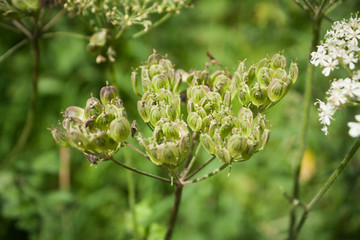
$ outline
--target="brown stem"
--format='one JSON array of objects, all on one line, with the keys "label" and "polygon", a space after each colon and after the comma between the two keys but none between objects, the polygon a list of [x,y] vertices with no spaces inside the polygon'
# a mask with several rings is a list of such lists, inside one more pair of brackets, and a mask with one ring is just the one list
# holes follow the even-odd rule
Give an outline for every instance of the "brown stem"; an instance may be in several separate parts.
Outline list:
[{"label": "brown stem", "polygon": [[60,147],[59,156],[60,154],[60,160],[59,179],[59,186],[60,190],[67,191],[70,189],[70,148]]},{"label": "brown stem", "polygon": [[174,202],[172,210],[170,219],[168,225],[167,231],[166,233],[165,240],[170,240],[172,236],[173,230],[177,219],[179,207],[180,205],[183,186],[180,182],[176,182],[175,185],[175,191]]}]

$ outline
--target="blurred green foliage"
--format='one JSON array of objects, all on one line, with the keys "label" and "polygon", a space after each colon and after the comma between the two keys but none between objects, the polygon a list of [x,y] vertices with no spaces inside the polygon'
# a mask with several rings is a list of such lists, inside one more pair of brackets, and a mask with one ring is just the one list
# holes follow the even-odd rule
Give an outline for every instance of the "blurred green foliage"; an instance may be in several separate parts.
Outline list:
[{"label": "blurred green foliage", "polygon": [[[130,119],[138,119],[138,129],[146,130],[135,109],[138,98],[133,92],[130,80],[131,70],[141,64],[155,48],[161,54],[166,54],[177,67],[188,71],[191,67],[200,68],[209,60],[205,52],[209,50],[218,62],[232,70],[237,66],[239,60],[247,59],[248,64],[283,50],[287,59],[297,59],[300,72],[299,79],[286,98],[268,113],[272,127],[271,139],[266,149],[248,162],[235,164],[229,177],[224,172],[206,181],[191,185],[185,188],[178,220],[173,239],[190,239],[194,240],[211,239],[283,239],[287,236],[289,204],[280,189],[290,192],[292,183],[292,163],[297,151],[305,75],[311,39],[311,20],[293,1],[284,0],[260,1],[242,0],[193,0],[193,8],[187,8],[141,38],[121,40],[117,60],[114,66],[117,86]],[[149,239],[161,239],[165,231],[172,204],[172,187],[156,180],[131,174],[107,161],[93,168],[80,153],[70,150],[70,190],[59,189],[59,172],[62,165],[58,147],[47,128],[56,124],[61,112],[69,105],[81,105],[93,92],[96,97],[99,90],[111,76],[105,64],[95,64],[95,58],[86,51],[87,41],[75,38],[57,37],[40,40],[40,63],[39,98],[34,127],[25,148],[13,158],[9,165],[0,169],[0,239],[59,239],[63,240],[82,239],[133,239],[137,236],[145,236]],[[309,216],[300,238],[324,240],[339,239],[357,239],[360,235],[360,160],[358,154],[315,210]],[[24,124],[31,94],[32,59],[30,45],[26,45],[0,64],[0,156],[3,161],[17,140]],[[302,196],[305,201],[310,200],[355,141],[348,136],[346,123],[351,119],[350,109],[337,115],[328,136],[324,136],[317,120],[316,108],[312,106],[308,149],[308,163],[314,170],[309,179],[302,181]],[[53,31],[66,31],[87,34],[82,24],[74,18],[64,16],[52,27]],[[120,150],[117,159],[127,159],[131,165],[155,173],[159,170],[130,149],[126,154]],[[350,17],[350,13],[360,9],[360,2],[347,0],[328,16],[334,20]],[[0,27],[0,54],[4,52],[23,38]],[[330,82],[317,72],[312,98],[323,98]],[[129,180],[134,181],[135,211],[130,211],[129,198]],[[323,22],[321,37],[331,23]],[[214,169],[220,163],[213,163],[206,169]],[[207,153],[203,151],[200,155],[205,162]]]}]

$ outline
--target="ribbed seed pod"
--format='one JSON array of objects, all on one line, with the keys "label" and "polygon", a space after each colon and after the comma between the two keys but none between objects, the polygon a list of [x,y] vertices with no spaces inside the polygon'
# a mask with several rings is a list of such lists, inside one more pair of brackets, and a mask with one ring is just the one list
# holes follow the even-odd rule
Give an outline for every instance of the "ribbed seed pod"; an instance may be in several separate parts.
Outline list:
[{"label": "ribbed seed pod", "polygon": [[157,154],[158,160],[162,163],[172,164],[176,164],[179,162],[180,158],[179,150],[177,145],[175,143],[171,142],[168,142],[158,145],[157,150]]},{"label": "ribbed seed pod", "polygon": [[207,134],[201,134],[200,137],[200,141],[203,146],[209,154],[214,154],[215,152],[215,144],[211,137]]},{"label": "ribbed seed pod", "polygon": [[279,81],[276,79],[271,82],[267,89],[267,94],[269,98],[272,102],[276,102],[278,101],[285,96],[287,89],[287,85],[285,82]]},{"label": "ribbed seed pod", "polygon": [[78,118],[82,120],[86,119],[85,118],[84,113],[84,109],[76,106],[72,106],[68,107],[65,111],[64,116],[65,114],[65,118]]},{"label": "ribbed seed pod", "polygon": [[238,134],[234,134],[236,135],[232,135],[228,140],[227,145],[227,150],[229,151],[230,155],[232,158],[236,158],[240,156],[246,150],[247,146],[247,138]]},{"label": "ribbed seed pod", "polygon": [[64,129],[63,129],[56,127],[51,129],[51,133],[55,141],[60,145],[64,147],[68,147],[70,145],[69,142],[68,138]]},{"label": "ribbed seed pod", "polygon": [[191,129],[196,132],[200,131],[200,130],[202,126],[202,119],[197,112],[192,112],[188,115],[187,122],[188,124]]},{"label": "ribbed seed pod", "polygon": [[125,141],[130,134],[130,124],[128,120],[124,117],[120,117],[122,118],[115,119],[110,123],[109,132],[110,137],[116,141],[121,143]]},{"label": "ribbed seed pod", "polygon": [[144,121],[145,123],[149,122],[150,118],[150,109],[147,105],[146,102],[142,101],[138,101],[137,104],[137,108],[140,115]]},{"label": "ribbed seed pod", "polygon": [[217,147],[216,150],[216,154],[215,154],[218,159],[223,162],[226,163],[230,164],[231,162],[231,157],[229,151],[225,148],[221,147]]},{"label": "ribbed seed pod", "polygon": [[100,91],[100,99],[102,103],[103,104],[105,105],[110,103],[112,99],[114,99],[116,96],[117,95],[116,90],[114,86],[104,86]]}]

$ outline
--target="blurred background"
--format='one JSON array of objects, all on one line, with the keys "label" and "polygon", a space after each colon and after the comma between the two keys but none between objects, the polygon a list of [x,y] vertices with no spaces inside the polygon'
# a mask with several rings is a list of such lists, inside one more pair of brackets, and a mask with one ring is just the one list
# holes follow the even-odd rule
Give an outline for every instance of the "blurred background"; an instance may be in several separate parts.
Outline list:
[{"label": "blurred background", "polygon": [[[86,51],[87,40],[60,37],[40,40],[40,62],[39,99],[33,128],[25,147],[8,161],[7,156],[21,133],[30,104],[32,68],[32,54],[30,45],[24,46],[0,64],[0,239],[8,240],[19,239],[59,239],[63,240],[82,239],[133,239],[137,236],[145,236],[149,239],[159,239],[165,231],[173,200],[172,187],[159,181],[142,176],[134,175],[110,162],[105,162],[92,167],[80,152],[60,148],[53,139],[48,128],[57,124],[62,117],[61,112],[71,105],[83,107],[92,92],[98,98],[100,89],[110,77],[106,64],[95,64],[95,57]],[[291,59],[297,60],[299,68],[299,79],[285,98],[267,113],[272,129],[270,141],[265,150],[246,162],[235,164],[229,177],[225,171],[205,181],[190,185],[185,188],[173,239],[203,240],[208,239],[286,239],[290,205],[280,189],[290,193],[292,184],[292,165],[297,152],[297,147],[300,131],[305,75],[311,39],[311,21],[308,15],[291,0],[221,0],[195,0],[192,8],[186,8],[160,26],[138,39],[121,39],[115,67],[116,83],[130,120],[137,120],[139,131],[147,131],[136,111],[136,103],[139,99],[132,89],[130,77],[132,70],[143,63],[155,48],[162,55],[166,54],[176,67],[187,71],[193,68],[202,69],[207,61],[206,51],[210,51],[217,61],[232,72],[237,66],[239,61],[247,58],[248,65],[282,50],[289,63]],[[310,215],[300,235],[300,239],[334,240],[360,239],[360,161],[358,153],[321,202]],[[301,200],[308,202],[328,177],[351,147],[354,141],[347,134],[347,124],[359,110],[350,108],[336,114],[328,136],[323,135],[318,119],[316,107],[312,105],[309,136],[301,177]],[[140,169],[160,174],[159,170],[131,149],[117,153],[116,158]],[[360,1],[346,0],[328,15],[333,21],[349,18],[351,13],[360,10]],[[53,30],[89,34],[82,23],[75,18],[64,16],[54,25]],[[321,75],[321,70],[317,68],[313,88],[313,101],[324,98],[330,79]],[[0,55],[22,40],[22,36],[0,28]],[[322,25],[321,39],[332,22],[324,21]],[[135,198],[135,211],[130,210],[129,200],[131,196]],[[217,168],[220,164],[215,160],[204,172]],[[208,157],[204,150],[199,155],[204,162]]]}]

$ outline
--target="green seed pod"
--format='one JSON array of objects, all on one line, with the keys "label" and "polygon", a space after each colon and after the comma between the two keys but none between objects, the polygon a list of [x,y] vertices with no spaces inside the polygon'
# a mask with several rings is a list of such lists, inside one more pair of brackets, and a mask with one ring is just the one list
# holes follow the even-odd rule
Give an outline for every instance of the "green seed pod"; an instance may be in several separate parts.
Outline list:
[{"label": "green seed pod", "polygon": [[187,155],[190,148],[190,142],[189,135],[188,134],[181,136],[181,137],[179,141],[179,145],[180,155],[183,156]]},{"label": "green seed pod", "polygon": [[213,85],[213,89],[217,91],[222,95],[220,96],[224,96],[225,92],[229,89],[231,81],[228,76],[224,73],[225,74],[218,75],[214,80]]},{"label": "green seed pod", "polygon": [[255,68],[255,74],[258,75],[258,71],[263,67],[269,67],[269,60],[266,58],[264,58],[260,60],[255,66],[256,70]]},{"label": "green seed pod", "polygon": [[146,152],[150,159],[155,165],[160,165],[164,163],[162,162],[158,159],[157,152],[157,148],[159,148],[155,145],[156,146],[152,146],[148,148]]},{"label": "green seed pod", "polygon": [[180,155],[178,147],[175,143],[171,142],[167,142],[159,145],[158,144],[156,155],[157,153],[158,160],[163,163],[172,164],[177,164],[180,160]]},{"label": "green seed pod", "polygon": [[257,82],[261,85],[259,86],[266,87],[270,84],[271,80],[271,79],[268,68],[266,67],[262,67],[262,69],[261,67],[257,73]]},{"label": "green seed pod", "polygon": [[168,118],[170,118],[171,121],[175,121],[177,119],[178,115],[176,107],[172,104],[170,104],[166,106],[166,114]]},{"label": "green seed pod", "polygon": [[98,104],[91,104],[87,106],[86,107],[84,110],[85,117],[88,118],[98,116],[102,113],[102,106]]},{"label": "green seed pod", "polygon": [[240,123],[239,129],[242,135],[246,137],[250,136],[252,128],[252,124],[251,123],[248,119],[243,119],[245,120],[241,120]]},{"label": "green seed pod", "polygon": [[157,50],[153,50],[153,54],[150,55],[147,60],[148,66],[150,66],[154,64],[158,64],[160,59],[161,59],[161,56],[155,51]]},{"label": "green seed pod", "polygon": [[84,109],[76,106],[72,106],[68,107],[65,111],[65,118],[77,118],[83,120],[85,119],[84,113]]},{"label": "green seed pod", "polygon": [[115,118],[116,117],[112,114],[103,112],[96,118],[95,123],[96,128],[100,129],[101,130],[106,130],[108,129],[110,124]]},{"label": "green seed pod", "polygon": [[248,140],[247,144],[247,148],[246,149],[242,154],[243,159],[247,160],[251,158],[251,157],[256,151],[258,144],[258,142],[253,140]]},{"label": "green seed pod", "polygon": [[202,132],[207,132],[209,130],[212,118],[210,117],[212,116],[205,116],[207,117],[203,118],[202,123]]},{"label": "green seed pod", "polygon": [[141,117],[144,121],[145,123],[149,122],[150,118],[150,109],[147,105],[146,102],[142,101],[138,101],[137,104],[138,113],[139,113]]},{"label": "green seed pod", "polygon": [[174,96],[171,91],[167,89],[161,88],[156,95],[158,99],[158,100],[155,101],[164,101],[166,103],[173,103],[174,101]]},{"label": "green seed pod", "polygon": [[227,122],[223,124],[222,125],[219,130],[221,138],[224,139],[229,135],[227,134],[230,134],[232,129],[234,126],[235,125],[230,122]]},{"label": "green seed pod", "polygon": [[237,116],[240,121],[247,120],[250,122],[250,126],[252,124],[253,120],[254,116],[253,118],[253,113],[250,109],[246,107],[242,107],[239,111]]},{"label": "green seed pod", "polygon": [[163,58],[162,57],[159,61],[159,65],[161,65],[166,72],[171,71],[169,70],[173,70],[173,65],[171,61],[167,59]]},{"label": "green seed pod", "polygon": [[167,122],[162,125],[162,131],[166,138],[170,140],[177,140],[181,137],[179,135],[180,133],[180,128],[179,124],[172,122]]},{"label": "green seed pod", "polygon": [[283,82],[288,82],[288,77],[286,71],[284,69],[278,68],[277,70],[276,68],[275,74],[275,78],[278,79]]},{"label": "green seed pod", "polygon": [[137,72],[135,71],[133,71],[131,75],[131,79],[133,88],[135,93],[139,96],[141,96],[138,90],[138,81]]},{"label": "green seed pod", "polygon": [[278,53],[277,53],[275,54],[274,54],[270,61],[270,66],[274,69],[280,68],[284,69],[286,66],[286,60],[284,56]]},{"label": "green seed pod", "polygon": [[57,143],[58,144],[64,147],[68,147],[70,145],[69,142],[68,138],[66,134],[65,130],[57,127],[51,129],[51,133],[54,139]]},{"label": "green seed pod", "polygon": [[251,101],[250,98],[250,92],[248,87],[249,86],[245,84],[241,86],[239,86],[239,87],[237,95],[239,101],[243,106],[247,106],[250,102]]},{"label": "green seed pod", "polygon": [[115,98],[117,94],[114,86],[104,86],[100,91],[100,97],[102,104],[106,105],[107,104],[111,102],[111,100]]},{"label": "green seed pod", "polygon": [[209,85],[212,89],[213,88],[215,84],[215,80],[217,77],[225,74],[223,70],[218,70],[216,71],[212,74],[211,75],[209,79]]},{"label": "green seed pod", "polygon": [[270,130],[266,129],[263,132],[262,137],[261,146],[259,150],[259,151],[264,149],[266,145],[269,140],[270,136]]},{"label": "green seed pod", "polygon": [[230,107],[232,98],[231,95],[230,91],[228,90],[227,89],[224,95],[224,103],[226,107]]},{"label": "green seed pod", "polygon": [[229,151],[225,148],[218,146],[216,149],[216,154],[215,154],[218,159],[223,162],[229,164],[231,163],[231,157]]},{"label": "green seed pod", "polygon": [[203,146],[209,154],[214,154],[215,152],[215,144],[211,137],[207,134],[201,134],[200,137],[200,141]]},{"label": "green seed pod", "polygon": [[266,89],[261,88],[256,82],[255,84],[251,90],[250,93],[251,102],[256,106],[260,106],[261,104],[265,104],[267,102],[267,98]]},{"label": "green seed pod", "polygon": [[110,137],[116,141],[121,143],[125,141],[129,135],[130,133],[130,124],[128,120],[124,117],[120,117],[122,118],[115,119],[110,123],[109,132]]},{"label": "green seed pod", "polygon": [[166,115],[165,111],[161,108],[157,106],[155,106],[151,108],[150,113],[150,121],[153,126],[155,126],[158,121],[162,118],[166,116]]},{"label": "green seed pod", "polygon": [[245,79],[246,84],[249,86],[250,86],[255,79],[256,75],[256,69],[255,65],[251,65],[247,72]]},{"label": "green seed pod", "polygon": [[207,93],[206,88],[202,85],[198,86],[194,86],[191,88],[190,89],[190,93],[189,95],[192,100],[195,104],[198,104],[206,94]]},{"label": "green seed pod", "polygon": [[151,65],[149,69],[149,75],[151,79],[155,76],[161,74],[165,73],[166,72],[164,68],[162,68],[164,67],[158,64],[153,64],[155,65]]},{"label": "green seed pod", "polygon": [[89,143],[88,139],[84,136],[80,130],[76,129],[69,131],[67,134],[69,141],[70,139],[69,143],[75,148],[81,151],[85,151],[87,148]]},{"label": "green seed pod", "polygon": [[152,85],[156,92],[163,88],[168,89],[170,88],[170,84],[168,79],[166,75],[164,74],[158,74],[153,77],[152,78]]},{"label": "green seed pod", "polygon": [[141,67],[141,82],[144,93],[145,92],[149,91],[152,88],[151,81],[149,73],[149,70],[143,67]]},{"label": "green seed pod", "polygon": [[227,150],[229,151],[230,155],[232,158],[236,158],[240,157],[242,153],[246,150],[247,146],[247,138],[238,134],[234,134],[236,135],[232,135],[228,140],[227,145]]},{"label": "green seed pod", "polygon": [[105,133],[107,132],[99,132],[97,133],[92,135],[90,139],[89,145],[87,149],[87,150],[91,151],[100,157],[103,156],[107,156],[108,153],[106,152],[113,151],[117,148],[118,144],[118,143],[108,136],[109,135]]},{"label": "green seed pod", "polygon": [[295,62],[291,62],[289,72],[289,78],[291,81],[293,85],[296,81],[298,77],[298,73],[299,71],[296,63]]},{"label": "green seed pod", "polygon": [[187,122],[188,124],[191,129],[196,132],[200,131],[202,126],[202,119],[197,112],[192,112],[188,115]]},{"label": "green seed pod", "polygon": [[285,82],[279,81],[276,79],[274,79],[268,87],[267,90],[267,94],[269,98],[272,102],[278,102],[279,100],[285,96],[287,89],[287,85]]}]

